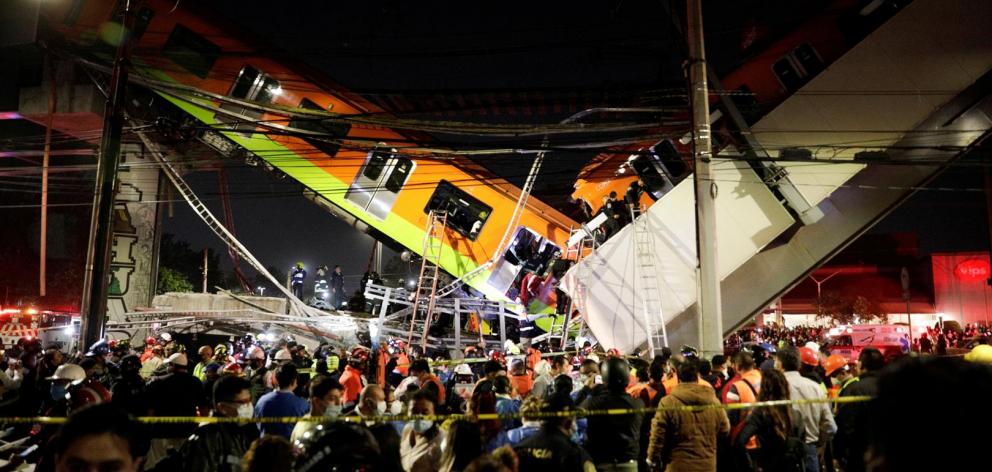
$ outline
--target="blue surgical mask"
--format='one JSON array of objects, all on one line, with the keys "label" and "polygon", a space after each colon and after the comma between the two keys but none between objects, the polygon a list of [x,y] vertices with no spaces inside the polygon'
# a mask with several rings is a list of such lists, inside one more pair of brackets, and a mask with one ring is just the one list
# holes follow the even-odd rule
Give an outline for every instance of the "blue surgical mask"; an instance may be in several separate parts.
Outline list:
[{"label": "blue surgical mask", "polygon": [[53,383],[50,390],[51,394],[52,400],[56,401],[65,400],[67,392],[66,386],[61,384]]},{"label": "blue surgical mask", "polygon": [[324,417],[330,417],[335,418],[341,415],[343,408],[341,405],[330,405],[326,407],[326,408],[323,414]]},{"label": "blue surgical mask", "polygon": [[422,420],[415,420],[413,423],[413,430],[419,434],[423,434],[429,430],[433,425],[433,420],[426,420],[420,419]]}]

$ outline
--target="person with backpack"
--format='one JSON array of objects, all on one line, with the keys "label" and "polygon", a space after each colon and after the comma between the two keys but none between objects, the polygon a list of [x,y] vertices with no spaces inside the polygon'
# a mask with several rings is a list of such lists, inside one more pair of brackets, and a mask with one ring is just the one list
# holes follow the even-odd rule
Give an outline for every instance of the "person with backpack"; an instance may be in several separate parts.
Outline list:
[{"label": "person with backpack", "polygon": [[[756,408],[748,415],[744,426],[735,439],[734,448],[745,452],[749,442],[755,437],[762,446],[753,452],[758,468],[752,467],[748,470],[760,470],[764,472],[801,472],[805,470],[806,452],[801,436],[801,424],[794,420],[794,415],[790,405]],[[762,377],[760,388],[759,401],[790,400],[789,384],[781,372],[772,370],[765,373]]]},{"label": "person with backpack", "polygon": [[[804,431],[803,438],[807,452],[806,471],[811,472],[819,472],[819,446],[827,444],[838,429],[828,403],[794,403],[793,408],[796,421],[802,423]],[[788,346],[778,351],[775,361],[777,369],[785,372],[785,376],[789,385],[791,400],[826,400],[826,393],[819,384],[802,376],[799,372],[801,363],[799,350],[794,347]]]}]

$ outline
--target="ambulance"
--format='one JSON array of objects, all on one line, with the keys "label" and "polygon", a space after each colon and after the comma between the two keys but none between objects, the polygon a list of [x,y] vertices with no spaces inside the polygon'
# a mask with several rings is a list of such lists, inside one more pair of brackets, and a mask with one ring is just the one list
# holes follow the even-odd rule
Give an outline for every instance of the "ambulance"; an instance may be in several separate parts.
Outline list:
[{"label": "ambulance", "polygon": [[909,352],[911,344],[909,330],[906,325],[892,324],[890,325],[847,325],[831,328],[828,332],[824,341],[829,347],[830,353],[842,355],[852,362],[856,361],[862,350],[866,347],[873,347],[881,351],[887,361]]}]

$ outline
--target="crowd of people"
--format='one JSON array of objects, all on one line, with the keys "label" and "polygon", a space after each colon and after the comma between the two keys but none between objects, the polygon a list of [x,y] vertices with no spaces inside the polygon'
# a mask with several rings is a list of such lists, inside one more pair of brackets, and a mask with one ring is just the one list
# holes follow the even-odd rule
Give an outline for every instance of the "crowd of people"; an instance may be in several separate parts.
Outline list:
[{"label": "crowd of people", "polygon": [[801,346],[810,342],[821,343],[824,339],[827,329],[819,326],[798,325],[792,328],[774,323],[767,323],[762,326],[743,328],[735,332],[725,340],[725,346],[730,350],[736,351],[747,343],[758,344],[763,344],[776,347],[787,344]]},{"label": "crowd of people", "polygon": [[[886,360],[877,349],[864,348],[856,362],[791,343],[773,351],[756,346],[733,355],[704,358],[688,345],[675,354],[667,349],[650,359],[622,355],[619,351],[595,352],[590,345],[570,353],[550,352],[549,346],[507,343],[503,350],[486,352],[480,345],[432,358],[398,340],[353,348],[346,353],[320,346],[312,356],[293,341],[244,339],[189,351],[163,332],[136,352],[126,343],[98,342],[84,354],[69,358],[54,347],[42,348],[36,340],[26,340],[5,354],[14,361],[2,376],[5,391],[18,393],[5,406],[5,416],[69,417],[66,425],[12,424],[27,438],[6,467],[34,464],[37,470],[132,470],[260,471],[264,470],[501,471],[595,470],[618,471],[808,471],[915,470],[929,459],[903,457],[905,445],[921,442],[903,429],[925,428],[928,415],[913,416],[908,406],[921,406],[920,387],[939,381],[940,389],[925,401],[955,401],[956,408],[940,413],[942,437],[929,439],[931,446],[974,439],[953,426],[988,419],[980,401],[992,391],[991,356],[965,359],[933,356],[902,359],[886,371]],[[137,423],[134,417],[197,417],[204,420]],[[874,396],[872,403],[825,403],[824,398]],[[795,403],[749,409],[731,405],[779,400]],[[949,465],[947,457],[932,464]]]}]

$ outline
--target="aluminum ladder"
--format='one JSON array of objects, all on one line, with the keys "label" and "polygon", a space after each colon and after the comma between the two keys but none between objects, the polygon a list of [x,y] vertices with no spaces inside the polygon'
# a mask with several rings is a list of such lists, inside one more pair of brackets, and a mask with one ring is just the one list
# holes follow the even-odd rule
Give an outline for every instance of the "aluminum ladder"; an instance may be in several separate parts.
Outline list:
[{"label": "aluminum ladder", "polygon": [[643,212],[638,218],[631,207],[631,216],[634,234],[635,279],[640,283],[633,286],[635,295],[640,297],[644,319],[643,325],[647,332],[647,343],[650,356],[654,357],[658,349],[668,346],[667,332],[663,315],[660,288],[661,282],[657,273],[657,269],[654,259],[654,243],[647,216]]},{"label": "aluminum ladder", "polygon": [[426,349],[427,338],[436,304],[439,272],[439,265],[447,219],[447,212],[443,210],[432,210],[428,216],[428,225],[423,244],[421,267],[418,279],[417,290],[411,314],[410,328],[408,338],[408,346],[412,343],[414,332],[419,323],[423,323],[423,330],[420,341],[422,347]]}]

